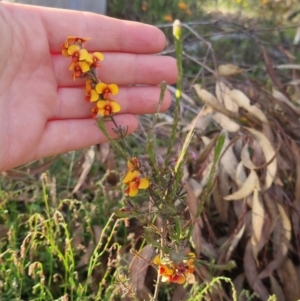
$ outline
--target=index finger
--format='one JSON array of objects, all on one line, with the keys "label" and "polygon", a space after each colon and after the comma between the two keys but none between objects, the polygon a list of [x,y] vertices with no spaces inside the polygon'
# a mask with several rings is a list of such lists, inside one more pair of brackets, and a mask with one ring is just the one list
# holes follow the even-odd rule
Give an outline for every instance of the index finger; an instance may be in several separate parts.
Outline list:
[{"label": "index finger", "polygon": [[92,39],[89,42],[89,48],[93,51],[114,51],[119,52],[142,53],[147,54],[160,52],[165,47],[166,41],[165,37],[162,31],[153,26],[141,23],[116,19],[98,14],[87,12],[42,7],[27,5],[23,5],[7,4],[10,5],[15,5],[14,10],[16,14],[18,10],[20,14],[28,13],[32,13],[34,18],[36,13],[41,19],[47,34],[51,52],[61,52],[61,44],[66,40],[67,36],[76,36],[84,38],[88,37]]}]

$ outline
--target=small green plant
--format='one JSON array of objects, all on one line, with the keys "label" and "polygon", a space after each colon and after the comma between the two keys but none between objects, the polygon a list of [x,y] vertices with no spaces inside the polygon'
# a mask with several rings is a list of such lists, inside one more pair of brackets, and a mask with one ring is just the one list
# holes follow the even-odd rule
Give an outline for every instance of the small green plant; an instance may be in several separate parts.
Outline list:
[{"label": "small green plant", "polygon": [[[181,208],[185,203],[185,197],[183,177],[183,167],[189,155],[187,151],[193,132],[194,128],[192,127],[181,149],[174,153],[173,146],[176,142],[177,136],[183,73],[182,66],[181,24],[177,19],[174,23],[173,29],[177,58],[178,76],[174,114],[174,119],[165,157],[156,155],[156,140],[154,130],[157,121],[159,109],[163,100],[166,84],[162,82],[157,114],[153,115],[152,126],[149,130],[148,149],[142,154],[133,154],[126,140],[126,129],[117,123],[113,115],[123,109],[110,97],[118,92],[118,86],[114,84],[106,84],[96,77],[95,68],[100,66],[99,61],[104,59],[103,55],[97,52],[90,55],[83,47],[83,43],[89,40],[87,38],[69,37],[63,45],[63,54],[72,58],[70,69],[73,73],[74,80],[78,77],[86,77],[86,101],[95,102],[96,106],[92,111],[92,116],[97,119],[98,126],[115,148],[127,161],[128,170],[122,181],[125,185],[125,196],[124,207],[116,211],[117,216],[124,218],[136,218],[144,224],[145,230],[145,244],[153,246],[159,255],[146,263],[158,268],[158,275],[153,300],[158,300],[158,289],[161,281],[181,284],[194,282],[194,273],[196,257],[194,253],[189,250],[188,243],[192,236],[193,223],[185,219],[181,213]],[[222,132],[216,142],[213,164],[207,186],[194,218],[199,218],[203,209],[203,205],[213,186],[216,169],[223,147],[226,134]],[[139,190],[144,190],[148,196],[151,206],[147,212],[142,212],[138,204],[132,198],[138,196]],[[106,130],[106,124],[109,120],[114,126],[113,131],[120,139],[114,140]],[[131,250],[137,256],[143,257],[137,250]],[[159,228],[156,223],[157,219],[161,219],[162,223]],[[93,268],[88,270],[87,278],[91,276]]]}]

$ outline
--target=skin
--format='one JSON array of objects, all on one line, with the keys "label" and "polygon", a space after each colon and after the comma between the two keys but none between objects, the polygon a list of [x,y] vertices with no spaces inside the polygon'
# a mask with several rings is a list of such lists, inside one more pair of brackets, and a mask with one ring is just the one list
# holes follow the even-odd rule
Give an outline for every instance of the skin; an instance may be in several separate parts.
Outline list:
[{"label": "skin", "polygon": [[[119,94],[112,98],[121,104],[121,113],[115,116],[117,123],[128,127],[128,133],[132,133],[138,126],[136,114],[154,113],[156,111],[160,90],[158,86],[164,79],[169,84],[175,82],[177,77],[176,61],[170,57],[154,55],[165,48],[165,35],[158,29],[149,25],[115,19],[91,13],[47,8],[0,2],[0,172],[37,159],[83,148],[106,141],[105,137],[97,127],[95,121],[90,116],[93,105],[85,102],[84,79],[73,81],[72,74],[69,70],[70,58],[66,58],[61,55],[61,45],[69,35],[92,38],[85,46],[89,52],[99,51],[104,54],[104,61],[98,70],[99,78],[106,83],[116,83],[119,87]],[[165,110],[170,106],[171,96],[167,91],[161,110]],[[112,125],[108,123],[107,128],[113,137]]]}]

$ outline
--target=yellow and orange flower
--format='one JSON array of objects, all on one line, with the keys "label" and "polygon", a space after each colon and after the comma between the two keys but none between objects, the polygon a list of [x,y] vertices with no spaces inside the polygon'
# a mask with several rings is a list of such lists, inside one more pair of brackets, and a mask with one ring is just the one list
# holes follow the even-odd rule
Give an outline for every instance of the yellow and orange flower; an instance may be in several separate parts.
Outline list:
[{"label": "yellow and orange flower", "polygon": [[91,39],[89,38],[81,38],[74,36],[68,36],[68,37],[62,46],[61,45],[62,50],[62,54],[67,57],[70,56],[68,53],[69,46],[73,44],[82,44],[87,41]]},{"label": "yellow and orange flower", "polygon": [[87,79],[86,81],[85,94],[86,95],[85,100],[88,102],[94,102],[99,100],[99,95],[96,91],[95,89],[95,85],[91,79]]},{"label": "yellow and orange flower", "polygon": [[74,62],[70,65],[69,70],[73,71],[73,79],[75,80],[77,78],[82,76],[82,75],[90,70],[90,68],[89,64],[85,61],[81,61],[77,62]]},{"label": "yellow and orange flower", "polygon": [[93,61],[87,50],[82,48],[78,45],[75,45],[75,44],[68,47],[68,55],[71,56],[72,56],[72,62],[85,61],[89,63],[92,63]]},{"label": "yellow and orange flower", "polygon": [[172,282],[180,284],[184,284],[187,280],[189,282],[192,277],[193,279],[194,268],[194,264],[195,256],[193,253],[189,253],[189,258],[185,259],[184,260],[180,262],[176,262],[172,261],[167,257],[165,257],[161,259],[159,255],[158,255],[154,258],[153,263],[159,267],[158,270],[159,273],[162,277],[162,282]]},{"label": "yellow and orange flower", "polygon": [[186,10],[188,7],[186,3],[181,1],[181,2],[178,3],[178,7],[182,10]]},{"label": "yellow and orange flower", "polygon": [[127,162],[127,166],[130,172],[131,171],[138,170],[139,168],[139,163],[137,158],[135,157],[130,158]]},{"label": "yellow and orange flower", "polygon": [[115,113],[119,112],[121,109],[120,105],[116,102],[112,100],[101,100],[97,102],[98,112],[99,115],[106,116],[110,116],[114,114]]},{"label": "yellow and orange flower", "polygon": [[98,52],[94,52],[93,54],[90,54],[90,56],[93,66],[98,67],[102,66],[101,65],[101,61],[105,60],[104,59],[104,55],[102,53]]},{"label": "yellow and orange flower", "polygon": [[130,170],[130,168],[122,182],[127,185],[126,190],[125,188],[125,193],[131,197],[133,197],[137,195],[139,189],[146,189],[148,188],[150,184],[148,179],[146,178],[141,177],[141,173],[137,170]]},{"label": "yellow and orange flower", "polygon": [[118,92],[118,86],[115,84],[106,84],[102,82],[96,85],[96,91],[100,94],[102,94],[105,99],[109,99],[111,96],[112,95],[116,95]]}]

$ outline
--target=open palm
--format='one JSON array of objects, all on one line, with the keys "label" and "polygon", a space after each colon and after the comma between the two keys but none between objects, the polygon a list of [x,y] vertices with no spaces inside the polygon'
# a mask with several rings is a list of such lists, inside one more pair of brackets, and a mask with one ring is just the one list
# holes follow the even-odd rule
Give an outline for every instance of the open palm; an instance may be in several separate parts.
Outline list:
[{"label": "open palm", "polygon": [[[176,64],[173,58],[152,55],[165,47],[165,36],[157,28],[147,25],[115,19],[95,14],[4,3],[0,3],[0,165],[0,172],[39,158],[82,148],[105,141],[105,138],[91,118],[91,106],[84,101],[84,79],[74,81],[68,67],[71,61],[61,55],[61,45],[68,35],[92,38],[85,46],[90,51],[101,51],[104,55],[102,67],[98,69],[98,76],[104,83],[117,83],[120,87],[119,93],[114,99],[120,103],[122,110],[116,117],[118,123],[128,127],[129,133],[135,130],[138,124],[134,115],[154,112],[157,107],[159,92],[158,85],[163,79],[170,83],[175,82],[177,75]],[[171,97],[167,92],[162,108],[163,111],[169,106]],[[112,127],[108,124],[108,130]]]}]

